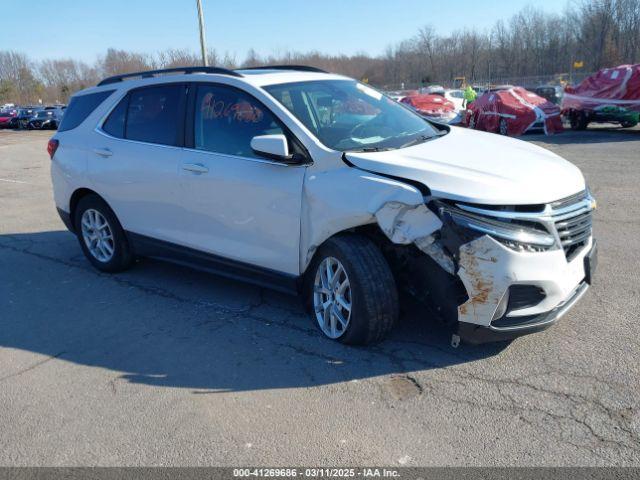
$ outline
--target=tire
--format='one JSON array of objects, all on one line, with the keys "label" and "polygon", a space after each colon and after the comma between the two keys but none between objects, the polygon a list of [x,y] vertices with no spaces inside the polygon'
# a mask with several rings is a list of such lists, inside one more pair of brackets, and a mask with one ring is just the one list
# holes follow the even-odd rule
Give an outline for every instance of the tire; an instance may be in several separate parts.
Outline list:
[{"label": "tire", "polygon": [[637,122],[624,121],[626,122],[622,122],[621,125],[622,128],[631,128],[636,126],[637,124]]},{"label": "tire", "polygon": [[508,136],[508,124],[506,120],[504,118],[500,120],[499,125],[498,132],[499,134],[504,136]]},{"label": "tire", "polygon": [[476,123],[475,117],[473,114],[469,120],[469,122],[468,127],[471,129],[475,129]]},{"label": "tire", "polygon": [[[342,234],[328,240],[320,247],[307,271],[304,288],[308,307],[314,322],[325,336],[345,344],[362,345],[376,343],[384,339],[393,327],[399,315],[398,291],[389,265],[378,248],[369,238],[355,234]],[[331,296],[316,290],[316,285],[324,285],[322,278],[327,262],[335,268],[331,271],[338,280]],[[327,302],[333,300],[333,308],[337,308],[347,326],[341,321],[334,320],[331,312],[327,322],[325,312],[320,306],[317,312],[315,306]],[[349,286],[340,294],[340,285],[344,285],[345,278]],[[339,268],[333,261],[337,261],[345,273],[337,275]],[[337,327],[330,333],[328,327],[334,323]],[[350,306],[349,312],[343,307],[345,300]],[[342,294],[342,303],[339,299]],[[334,311],[330,305],[329,310]]]},{"label": "tire", "polygon": [[[92,265],[100,271],[109,272],[119,272],[127,269],[133,264],[134,258],[127,238],[116,216],[109,206],[97,195],[91,194],[80,199],[74,214],[74,222],[75,232],[83,252]],[[110,240],[97,241],[99,240],[89,241],[90,236],[103,235],[104,240],[108,238],[110,233]],[[104,225],[103,220],[108,227],[92,228],[93,226]],[[90,248],[89,244],[97,246]],[[99,221],[92,222],[95,219]]]},{"label": "tire", "polygon": [[589,123],[588,119],[584,112],[579,111],[577,112],[575,111],[570,113],[570,124],[572,129],[576,131],[581,131],[586,130]]}]

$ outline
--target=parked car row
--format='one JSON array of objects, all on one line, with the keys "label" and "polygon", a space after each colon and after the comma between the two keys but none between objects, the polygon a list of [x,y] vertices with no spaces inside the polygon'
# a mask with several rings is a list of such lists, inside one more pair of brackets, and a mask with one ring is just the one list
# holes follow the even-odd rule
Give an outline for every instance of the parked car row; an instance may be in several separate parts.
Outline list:
[{"label": "parked car row", "polygon": [[473,87],[478,94],[476,100],[465,105],[463,91],[458,89],[449,90],[435,84],[418,90],[387,92],[390,97],[412,109],[422,116],[433,121],[506,135],[515,136],[534,131],[541,131],[548,135],[563,132],[563,119],[575,130],[585,130],[590,123],[617,123],[623,128],[632,128],[640,123],[640,64],[603,69],[587,78],[578,85],[562,87],[550,85],[538,85],[525,87],[509,85]]},{"label": "parked car row", "polygon": [[13,107],[0,110],[0,128],[23,129],[33,130],[36,129],[57,129],[64,115],[66,105],[54,105],[52,106],[35,106]]}]

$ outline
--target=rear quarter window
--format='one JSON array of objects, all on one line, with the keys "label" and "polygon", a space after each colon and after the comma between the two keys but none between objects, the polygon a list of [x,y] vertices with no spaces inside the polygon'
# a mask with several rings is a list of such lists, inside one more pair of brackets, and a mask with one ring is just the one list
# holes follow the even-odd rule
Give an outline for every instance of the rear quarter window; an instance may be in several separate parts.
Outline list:
[{"label": "rear quarter window", "polygon": [[124,138],[125,125],[129,99],[129,95],[126,95],[112,111],[102,127],[106,133],[117,138]]},{"label": "rear quarter window", "polygon": [[73,97],[65,111],[63,119],[58,130],[61,131],[66,131],[71,130],[77,127],[107,98],[116,90],[110,90],[79,96]]}]

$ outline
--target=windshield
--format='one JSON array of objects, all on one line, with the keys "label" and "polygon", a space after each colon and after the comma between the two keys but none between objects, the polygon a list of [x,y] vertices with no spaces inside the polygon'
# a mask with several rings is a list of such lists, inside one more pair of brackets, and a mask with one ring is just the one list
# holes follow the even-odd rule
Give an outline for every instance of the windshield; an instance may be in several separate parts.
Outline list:
[{"label": "windshield", "polygon": [[264,88],[300,120],[326,147],[341,151],[374,151],[399,148],[420,143],[438,135],[438,130],[421,117],[370,87],[351,80],[325,80],[272,85]]}]

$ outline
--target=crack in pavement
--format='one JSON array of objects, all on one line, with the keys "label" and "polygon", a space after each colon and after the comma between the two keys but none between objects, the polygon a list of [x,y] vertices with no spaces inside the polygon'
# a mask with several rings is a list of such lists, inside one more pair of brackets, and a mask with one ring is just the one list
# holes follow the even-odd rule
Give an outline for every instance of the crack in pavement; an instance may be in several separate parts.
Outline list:
[{"label": "crack in pavement", "polygon": [[127,279],[117,275],[104,273],[87,266],[44,254],[31,251],[27,248],[20,248],[9,245],[4,245],[0,243],[0,249],[6,249],[11,250],[17,253],[33,256],[37,258],[80,270],[103,279],[108,279],[122,286],[136,289],[144,293],[175,301],[184,304],[189,304],[193,306],[217,309],[222,313],[235,315],[248,313],[257,306],[261,306],[263,304],[254,305],[250,305],[245,308],[239,309],[234,309],[222,304],[189,299],[180,296],[160,287],[145,285]]},{"label": "crack in pavement", "polygon": [[[347,363],[370,365],[381,357],[388,361],[399,373],[408,370],[408,363],[413,363],[415,368],[438,369],[439,372],[452,373],[452,378],[438,378],[431,374],[427,380],[431,384],[426,384],[415,376],[404,375],[408,381],[413,382],[421,395],[424,391],[428,396],[495,412],[539,414],[558,422],[561,437],[566,436],[560,421],[569,421],[581,426],[583,430],[598,443],[633,451],[640,451],[640,441],[637,433],[631,428],[629,419],[598,399],[589,397],[576,392],[569,393],[539,386],[519,378],[499,378],[483,377],[457,365],[453,372],[442,370],[447,364],[446,360],[432,361],[425,359],[425,348],[447,355],[463,362],[468,362],[476,359],[437,345],[403,340],[389,340],[385,346],[373,346],[366,350],[355,348],[349,350],[354,354]],[[215,320],[234,323],[239,318],[252,320],[262,325],[273,325],[313,337],[321,336],[315,329],[301,327],[287,321],[275,321],[273,313],[268,318],[269,312],[261,312],[266,307],[272,308],[298,319],[305,317],[302,311],[287,309],[269,302],[263,289],[259,289],[259,300],[243,308],[235,309],[217,303],[188,299],[160,287],[144,285],[115,275],[105,274],[80,264],[30,250],[0,243],[0,248],[35,257],[89,273],[101,278],[108,279],[121,286],[136,289],[141,292],[198,308],[212,310],[219,317]],[[433,384],[459,385],[471,393],[470,381],[482,382],[493,386],[506,404],[484,403],[476,398],[472,400],[448,394],[440,389],[433,388]],[[537,394],[547,394],[571,404],[566,414],[558,413],[528,402],[518,401],[505,387],[528,389]],[[343,362],[338,358],[306,347],[276,342],[273,336],[255,334],[276,347],[291,349],[297,354],[314,357],[326,363]],[[590,422],[586,414],[580,416],[579,407],[590,406],[592,411],[604,415],[614,429],[623,434],[623,439],[609,437]],[[587,380],[606,386],[614,393],[618,393],[624,385],[612,383],[592,375],[577,374],[573,375],[565,372],[550,371],[533,376],[538,377],[552,374]],[[64,354],[60,352],[22,371],[0,378],[0,381],[22,374]],[[575,447],[593,449],[593,444],[577,444],[573,438],[559,440]],[[540,430],[541,426],[520,415],[522,420]],[[307,371],[310,380],[315,383],[315,376]],[[413,347],[420,348],[420,352],[413,351]],[[201,320],[198,325],[210,322]],[[627,407],[632,412],[634,407]]]},{"label": "crack in pavement", "polygon": [[47,356],[47,358],[35,363],[28,367],[17,372],[1,377],[0,378],[0,382],[7,380],[7,379],[16,377],[22,375],[35,369],[50,361],[58,358],[67,352],[65,350],[54,355]]},{"label": "crack in pavement", "polygon": [[[620,414],[597,399],[587,397],[577,393],[568,393],[541,387],[521,380],[488,378],[472,374],[461,369],[455,374],[463,379],[482,382],[493,385],[500,396],[506,401],[507,405],[482,402],[475,398],[471,401],[461,397],[455,397],[440,391],[436,396],[441,399],[490,411],[499,411],[512,413],[527,412],[534,412],[556,420],[568,420],[584,427],[589,435],[598,442],[616,446],[620,448],[635,451],[640,451],[640,436],[630,428],[625,426],[627,420]],[[515,386],[532,390],[537,393],[548,394],[572,403],[567,414],[561,414],[541,407],[530,402],[517,401],[510,392],[505,394],[504,386]],[[598,432],[594,426],[588,422],[586,416],[579,416],[576,409],[586,404],[595,407],[613,424],[612,430],[617,430],[623,432],[627,438],[622,440],[615,438],[606,437],[602,432]],[[432,378],[431,381],[443,384],[451,384],[456,383],[468,389],[470,384],[456,380],[440,379]],[[591,448],[591,445],[583,445],[582,448]]]}]

